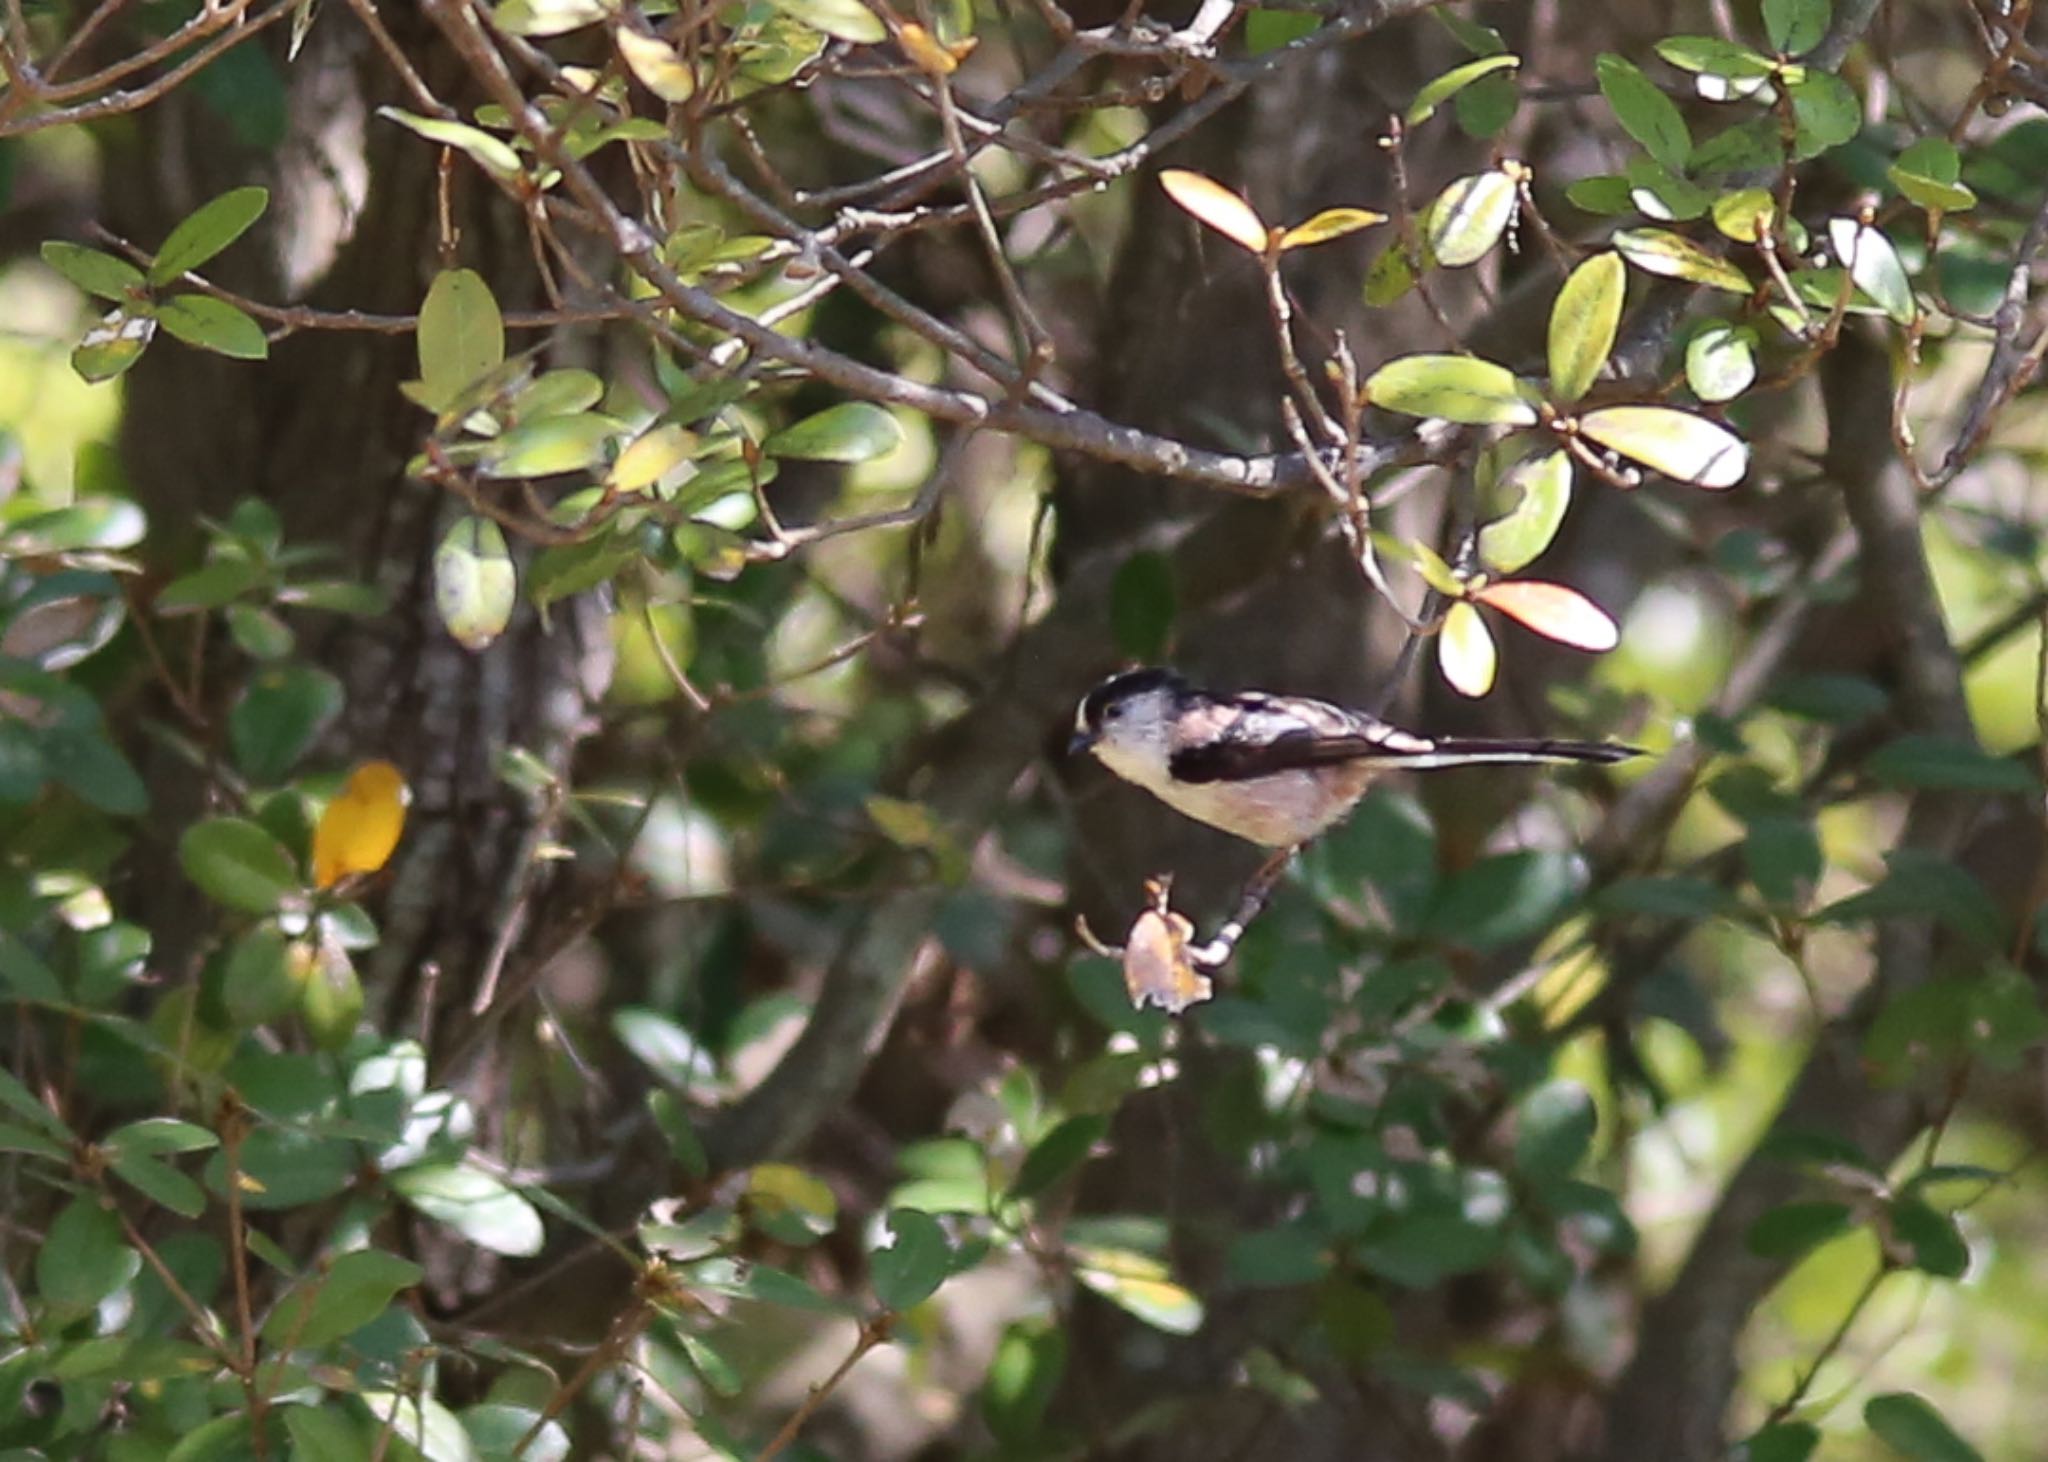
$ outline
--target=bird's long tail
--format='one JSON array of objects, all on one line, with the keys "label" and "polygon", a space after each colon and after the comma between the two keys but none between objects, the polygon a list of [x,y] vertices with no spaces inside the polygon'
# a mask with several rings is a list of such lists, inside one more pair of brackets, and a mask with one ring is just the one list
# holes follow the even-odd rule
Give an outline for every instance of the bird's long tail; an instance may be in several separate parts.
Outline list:
[{"label": "bird's long tail", "polygon": [[1433,738],[1429,749],[1407,752],[1391,759],[1406,769],[1429,770],[1472,765],[1501,764],[1588,763],[1612,764],[1646,754],[1642,749],[1615,742],[1591,742],[1567,740],[1445,737]]}]

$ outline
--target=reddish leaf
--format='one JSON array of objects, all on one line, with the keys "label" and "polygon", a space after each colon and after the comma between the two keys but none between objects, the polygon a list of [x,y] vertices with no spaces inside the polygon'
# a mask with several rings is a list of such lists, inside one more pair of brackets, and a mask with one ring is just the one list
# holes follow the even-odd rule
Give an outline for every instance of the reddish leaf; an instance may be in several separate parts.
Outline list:
[{"label": "reddish leaf", "polygon": [[1541,581],[1519,580],[1493,583],[1475,593],[1477,600],[1510,616],[1540,635],[1588,651],[1612,650],[1619,643],[1619,631],[1615,621],[1588,598],[1567,586]]}]

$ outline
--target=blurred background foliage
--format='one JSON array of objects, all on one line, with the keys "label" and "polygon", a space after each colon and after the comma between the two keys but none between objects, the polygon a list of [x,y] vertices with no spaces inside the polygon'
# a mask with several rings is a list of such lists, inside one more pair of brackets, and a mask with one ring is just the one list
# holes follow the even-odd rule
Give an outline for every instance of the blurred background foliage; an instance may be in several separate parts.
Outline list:
[{"label": "blurred background foliage", "polygon": [[[2040,1455],[2042,1012],[2044,614],[2039,395],[2048,90],[2030,5],[1911,0],[1135,6],[780,0],[11,0],[0,28],[0,1458],[704,1457],[2026,1458]],[[1424,730],[1624,737],[1655,755],[1611,773],[1472,772],[1378,789],[1297,866],[1203,1002],[1169,1017],[1074,932],[1129,928],[1157,874],[1204,933],[1226,914],[1255,857],[1060,755],[1078,696],[1121,664],[1171,660],[1208,681],[1345,697]]]}]

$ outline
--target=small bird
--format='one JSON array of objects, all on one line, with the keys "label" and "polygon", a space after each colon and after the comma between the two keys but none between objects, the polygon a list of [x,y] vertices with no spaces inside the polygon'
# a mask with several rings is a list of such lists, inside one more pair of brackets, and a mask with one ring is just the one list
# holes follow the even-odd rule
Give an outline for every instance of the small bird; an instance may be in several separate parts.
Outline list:
[{"label": "small bird", "polygon": [[1197,688],[1171,669],[1147,668],[1117,674],[1090,691],[1080,703],[1069,753],[1091,752],[1115,774],[1149,791],[1184,815],[1270,849],[1291,850],[1313,839],[1348,814],[1377,776],[1387,770],[1423,770],[1482,764],[1614,763],[1643,754],[1640,749],[1612,742],[1432,737],[1405,732],[1366,713],[1315,699],[1258,692],[1218,693]]}]

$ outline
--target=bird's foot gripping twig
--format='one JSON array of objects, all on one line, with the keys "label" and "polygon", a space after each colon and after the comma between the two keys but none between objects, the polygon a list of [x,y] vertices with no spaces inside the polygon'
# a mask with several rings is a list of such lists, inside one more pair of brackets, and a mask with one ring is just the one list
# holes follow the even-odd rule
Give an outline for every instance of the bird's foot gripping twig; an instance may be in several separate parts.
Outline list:
[{"label": "bird's foot gripping twig", "polygon": [[1263,909],[1294,851],[1290,848],[1272,856],[1247,883],[1234,914],[1206,944],[1191,944],[1193,923],[1170,907],[1171,875],[1164,875],[1147,881],[1148,906],[1131,927],[1122,946],[1108,946],[1094,935],[1084,919],[1076,919],[1077,933],[1095,953],[1121,962],[1128,994],[1137,1009],[1154,1003],[1172,1015],[1212,997],[1214,984],[1208,975],[1226,964],[1249,925]]}]

